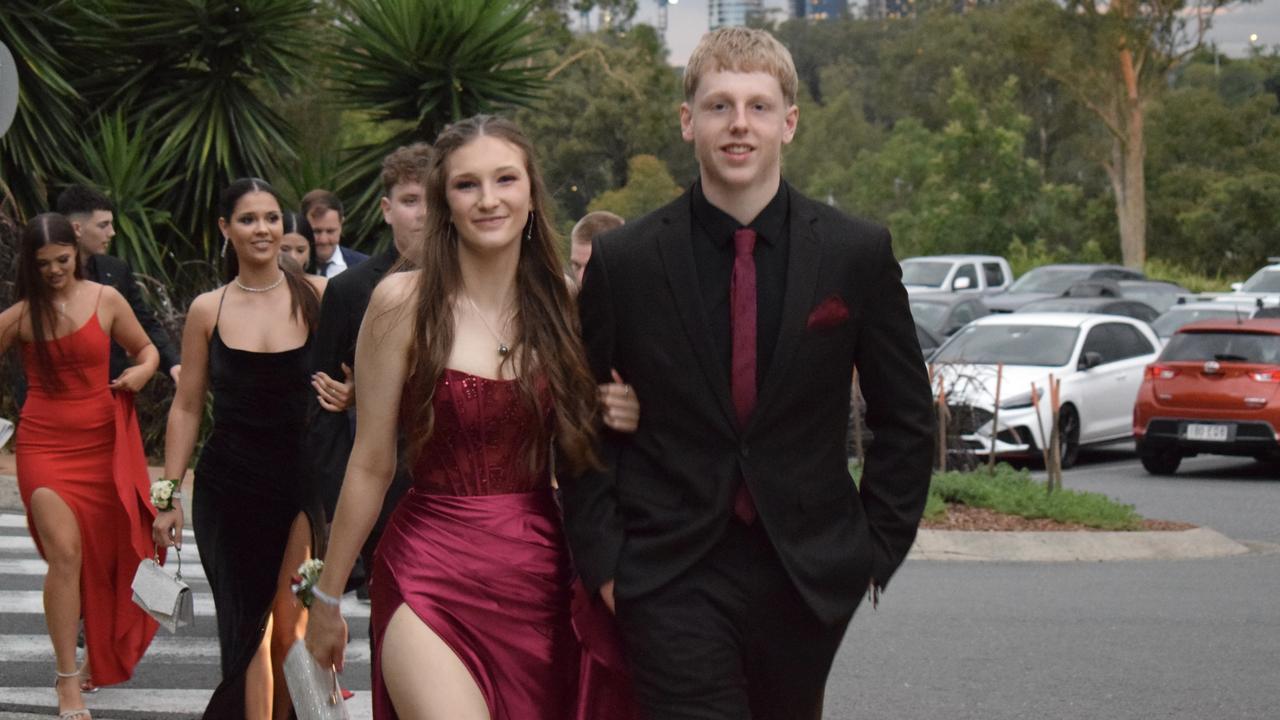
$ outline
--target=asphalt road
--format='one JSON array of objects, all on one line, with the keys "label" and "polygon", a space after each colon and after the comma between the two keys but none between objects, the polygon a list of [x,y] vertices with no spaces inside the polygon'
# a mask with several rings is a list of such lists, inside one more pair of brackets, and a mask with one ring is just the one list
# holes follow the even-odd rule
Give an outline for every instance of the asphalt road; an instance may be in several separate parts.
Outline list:
[{"label": "asphalt road", "polygon": [[1149,718],[1280,719],[1280,476],[1280,469],[1246,460],[1198,458],[1186,461],[1178,476],[1158,479],[1145,473],[1128,445],[1085,454],[1079,467],[1064,473],[1064,487],[1102,492],[1134,505],[1143,516],[1204,524],[1258,549],[1257,553],[1230,559],[1054,564],[908,562],[895,578],[878,611],[858,610],[829,679],[826,719],[893,718],[903,720]]},{"label": "asphalt road", "polygon": [[[1280,716],[1280,469],[1244,460],[1205,458],[1190,460],[1175,478],[1147,476],[1128,445],[1083,453],[1081,466],[1065,473],[1065,487],[1103,492],[1135,506],[1143,516],[1204,524],[1257,549],[1249,555],[1228,559],[1056,564],[909,561],[898,573],[877,612],[864,605],[854,619],[829,680],[827,720],[897,719],[908,720],[1089,720],[1096,718],[1245,720]],[[184,699],[184,689],[208,692],[218,672],[213,618],[201,617],[194,631],[159,639],[118,702],[98,695],[103,719],[195,717],[200,706]],[[0,686],[19,689],[0,693],[0,720],[13,710],[48,712],[51,674],[39,608],[0,607]],[[24,528],[10,521],[0,532],[14,547],[0,550],[0,561],[33,559]],[[32,574],[5,576],[3,590],[33,593],[40,588],[40,577]],[[345,681],[368,701],[368,661],[355,664]],[[365,636],[364,619],[352,621],[353,635]],[[192,578],[198,595],[207,594],[207,582]]]}]

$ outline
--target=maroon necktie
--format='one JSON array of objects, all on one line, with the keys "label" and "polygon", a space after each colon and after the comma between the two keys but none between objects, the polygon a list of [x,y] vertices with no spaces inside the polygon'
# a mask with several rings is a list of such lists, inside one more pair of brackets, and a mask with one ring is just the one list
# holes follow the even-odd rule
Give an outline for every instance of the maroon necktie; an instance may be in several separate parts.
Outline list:
[{"label": "maroon necktie", "polygon": [[[740,429],[745,430],[756,402],[757,356],[757,303],[756,270],[753,253],[757,237],[753,228],[741,228],[734,232],[735,258],[732,271],[730,292],[731,308],[732,361],[731,389]],[[757,512],[745,480],[740,479],[734,502],[734,514],[747,525],[755,520]]]}]

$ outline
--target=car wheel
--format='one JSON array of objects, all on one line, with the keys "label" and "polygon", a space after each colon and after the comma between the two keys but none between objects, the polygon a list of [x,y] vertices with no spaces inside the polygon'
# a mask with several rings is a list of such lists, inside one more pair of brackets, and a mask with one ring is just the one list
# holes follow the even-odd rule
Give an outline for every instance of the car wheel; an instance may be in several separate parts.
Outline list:
[{"label": "car wheel", "polygon": [[1073,406],[1065,405],[1060,410],[1058,423],[1059,431],[1059,456],[1062,469],[1072,468],[1077,462],[1079,453],[1079,445],[1080,425],[1078,415]]},{"label": "car wheel", "polygon": [[1150,473],[1156,475],[1172,475],[1176,473],[1182,459],[1181,455],[1176,449],[1168,448],[1157,451],[1139,453],[1140,460],[1144,468]]}]

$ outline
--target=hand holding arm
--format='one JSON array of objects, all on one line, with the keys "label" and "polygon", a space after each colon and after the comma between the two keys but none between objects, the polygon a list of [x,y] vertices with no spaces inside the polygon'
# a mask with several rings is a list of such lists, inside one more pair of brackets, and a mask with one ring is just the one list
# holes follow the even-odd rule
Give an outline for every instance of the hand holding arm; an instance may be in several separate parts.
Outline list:
[{"label": "hand holding arm", "polygon": [[312,387],[317,391],[317,400],[324,409],[330,412],[343,412],[354,405],[354,380],[352,368],[344,362],[341,366],[345,379],[341,382],[333,379],[323,371],[318,371],[312,375]]},{"label": "hand holding arm", "polygon": [[637,430],[640,416],[640,403],[631,386],[625,383],[615,368],[611,369],[612,383],[603,383],[598,386],[603,420],[606,426],[615,431],[623,433],[633,433]]}]

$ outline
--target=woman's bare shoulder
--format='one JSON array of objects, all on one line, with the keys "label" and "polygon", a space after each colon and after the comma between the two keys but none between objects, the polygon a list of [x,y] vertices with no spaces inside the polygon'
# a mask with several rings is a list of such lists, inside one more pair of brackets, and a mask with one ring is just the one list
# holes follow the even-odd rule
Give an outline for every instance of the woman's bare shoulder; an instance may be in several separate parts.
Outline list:
[{"label": "woman's bare shoulder", "polygon": [[187,315],[187,322],[196,321],[211,324],[217,313],[218,306],[221,300],[224,291],[221,287],[197,295],[190,304]]}]

